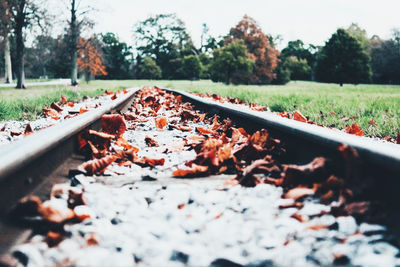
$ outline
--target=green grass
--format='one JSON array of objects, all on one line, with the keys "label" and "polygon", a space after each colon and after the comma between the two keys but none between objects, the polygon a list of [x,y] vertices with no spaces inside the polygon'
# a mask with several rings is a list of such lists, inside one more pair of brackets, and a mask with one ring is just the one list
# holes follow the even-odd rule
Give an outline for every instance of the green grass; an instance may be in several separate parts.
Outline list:
[{"label": "green grass", "polygon": [[[111,90],[132,87],[140,87],[146,85],[156,85],[160,87],[166,87],[201,93],[214,93],[224,96],[238,97],[248,102],[252,102],[270,107],[272,111],[291,111],[298,110],[310,119],[321,124],[342,129],[348,124],[355,122],[363,129],[366,135],[381,137],[390,136],[395,137],[400,130],[400,86],[384,85],[345,85],[341,87],[335,84],[327,84],[311,82],[291,82],[284,86],[250,86],[244,85],[236,86],[206,81],[163,81],[131,80],[127,81],[93,81],[88,84],[82,83],[78,89],[65,86],[38,86],[29,88],[25,90],[17,90],[10,88],[0,88],[0,120],[34,118],[41,112],[41,107],[59,99],[62,93],[73,100],[81,99],[84,95],[93,96],[98,95],[106,89]],[[367,122],[372,118],[376,121],[376,125],[371,125]],[[345,121],[341,119],[356,116],[358,118]]]}]

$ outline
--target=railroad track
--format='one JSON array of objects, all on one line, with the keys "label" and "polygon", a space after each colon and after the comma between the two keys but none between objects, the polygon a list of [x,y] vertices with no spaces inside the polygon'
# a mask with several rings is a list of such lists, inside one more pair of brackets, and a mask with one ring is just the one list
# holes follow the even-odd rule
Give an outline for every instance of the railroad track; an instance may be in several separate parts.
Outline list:
[{"label": "railroad track", "polygon": [[[392,144],[387,144],[334,131],[324,128],[278,117],[270,113],[252,111],[247,108],[236,105],[222,104],[187,93],[171,89],[164,89],[168,92],[181,96],[183,101],[190,102],[198,109],[206,112],[210,115],[218,115],[220,119],[227,118],[231,119],[235,126],[242,127],[251,134],[265,128],[272,136],[281,140],[287,152],[283,163],[300,165],[309,163],[316,157],[324,157],[330,159],[337,175],[351,179],[345,182],[352,188],[362,187],[357,197],[379,202],[381,206],[385,206],[390,217],[385,223],[396,231],[400,213],[396,203],[400,181],[400,146]],[[69,170],[74,169],[84,161],[84,157],[77,152],[77,135],[86,129],[100,129],[100,119],[103,114],[107,113],[126,112],[131,105],[137,90],[134,90],[105,106],[81,115],[76,118],[41,131],[0,149],[0,192],[1,196],[0,211],[1,220],[0,229],[1,238],[0,247],[3,263],[13,265],[13,259],[9,257],[10,248],[27,240],[33,232],[20,225],[16,226],[7,216],[14,205],[24,196],[34,194],[46,200],[53,184],[68,181]],[[339,151],[338,147],[343,144],[352,147],[358,154],[357,159],[350,160],[343,157],[343,153]],[[364,187],[360,185],[365,182],[369,185]],[[171,181],[165,176],[166,181]],[[159,179],[159,183],[164,183]]]},{"label": "railroad track", "polygon": [[77,135],[86,129],[99,129],[101,116],[107,113],[113,113],[126,110],[131,102],[133,95],[138,89],[131,89],[128,94],[122,96],[113,101],[108,104],[69,120],[46,129],[40,131],[12,144],[4,146],[0,148],[0,193],[1,197],[0,210],[0,241],[0,254],[5,255],[13,245],[24,241],[32,232],[23,227],[16,226],[8,221],[7,215],[18,200],[29,194],[34,194],[46,198],[53,185],[67,180],[69,170],[78,165],[83,161],[83,157],[77,153]]}]

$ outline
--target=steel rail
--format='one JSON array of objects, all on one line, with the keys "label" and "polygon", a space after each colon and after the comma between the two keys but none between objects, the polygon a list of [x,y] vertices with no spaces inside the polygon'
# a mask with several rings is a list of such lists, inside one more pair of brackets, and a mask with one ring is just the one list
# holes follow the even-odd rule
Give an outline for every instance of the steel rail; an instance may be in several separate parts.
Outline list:
[{"label": "steel rail", "polygon": [[9,212],[18,201],[20,199],[31,194],[37,195],[46,199],[53,184],[68,181],[68,172],[70,168],[75,168],[85,159],[78,153],[77,136],[81,131],[88,129],[99,129],[101,116],[107,113],[113,113],[127,108],[138,88],[130,88],[126,94],[121,94],[114,100],[99,107],[89,111],[74,118],[69,119],[45,129],[36,132],[18,141],[0,147],[0,193],[1,197],[0,206],[0,266],[10,260],[9,251],[15,244],[20,243],[27,239],[30,235],[30,230],[20,225],[15,224],[8,216]]},{"label": "steel rail", "polygon": [[226,117],[239,119],[249,127],[255,127],[251,124],[257,124],[257,129],[260,124],[270,130],[278,132],[298,141],[305,141],[319,146],[329,150],[337,151],[339,145],[344,144],[350,146],[356,150],[363,161],[369,162],[375,165],[376,164],[386,169],[394,171],[398,174],[400,180],[400,145],[390,143],[386,143],[372,138],[355,136],[344,132],[297,121],[285,118],[270,112],[262,112],[250,110],[249,108],[238,105],[221,103],[189,93],[173,89],[165,89],[167,91],[182,95],[185,99],[200,105],[208,111],[215,113],[221,114]]},{"label": "steel rail", "polygon": [[11,175],[13,172],[22,168],[39,157],[43,154],[69,138],[75,135],[99,119],[104,114],[114,110],[129,100],[137,89],[130,91],[128,93],[107,104],[73,118],[67,120],[63,122],[37,132],[13,143],[0,147],[0,182]]}]

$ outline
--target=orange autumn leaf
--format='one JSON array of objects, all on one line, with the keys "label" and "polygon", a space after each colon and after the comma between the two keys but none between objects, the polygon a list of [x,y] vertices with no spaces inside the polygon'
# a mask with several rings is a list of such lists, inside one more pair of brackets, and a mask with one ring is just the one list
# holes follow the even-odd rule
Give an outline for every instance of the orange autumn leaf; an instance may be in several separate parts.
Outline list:
[{"label": "orange autumn leaf", "polygon": [[62,95],[60,99],[60,101],[62,104],[66,104],[68,102],[66,97],[63,95]]},{"label": "orange autumn leaf", "polygon": [[80,114],[82,114],[88,112],[88,109],[81,107],[79,113]]},{"label": "orange autumn leaf", "polygon": [[214,130],[213,132],[212,130],[201,127],[197,127],[196,129],[199,133],[204,134],[214,134]]},{"label": "orange autumn leaf", "polygon": [[209,167],[207,166],[202,166],[194,164],[192,164],[190,169],[178,169],[175,171],[174,171],[172,175],[175,177],[189,177],[198,176],[202,176],[206,175]]},{"label": "orange autumn leaf", "polygon": [[73,102],[69,102],[68,101],[67,106],[72,107],[74,107],[75,103]]},{"label": "orange autumn leaf", "polygon": [[117,99],[117,94],[114,94],[111,98],[111,100],[113,100]]},{"label": "orange autumn leaf", "polygon": [[123,94],[127,94],[128,92],[128,90],[124,89],[123,90]]},{"label": "orange autumn leaf", "polygon": [[135,151],[135,153],[139,152],[139,148],[133,146],[127,141],[121,137],[116,141],[116,143],[115,144],[119,146],[123,147],[127,150],[131,150]]},{"label": "orange autumn leaf", "polygon": [[359,136],[363,136],[364,135],[363,130],[362,131],[356,123],[353,123],[351,127],[348,124],[345,130],[345,132],[351,134]]},{"label": "orange autumn leaf", "polygon": [[290,189],[285,195],[284,193],[284,197],[288,199],[292,199],[296,201],[296,200],[305,196],[313,195],[315,193],[313,189],[309,188],[301,187],[297,187],[292,189]]},{"label": "orange autumn leaf", "polygon": [[155,119],[155,124],[157,129],[161,130],[164,129],[164,128],[167,124],[167,119],[163,117],[159,117]]},{"label": "orange autumn leaf", "polygon": [[307,122],[307,118],[298,111],[295,111],[293,117],[294,120],[302,122]]},{"label": "orange autumn leaf", "polygon": [[289,112],[285,111],[283,113],[282,111],[279,115],[282,117],[291,119],[290,118],[290,116]]},{"label": "orange autumn leaf", "polygon": [[123,116],[118,114],[112,114],[110,115],[103,115],[101,118],[101,124],[104,132],[110,134],[112,134],[119,138],[123,135],[126,130],[126,124]]},{"label": "orange autumn leaf", "polygon": [[165,159],[163,158],[158,159],[154,159],[146,157],[143,157],[142,159],[135,161],[135,163],[144,167],[148,167],[163,166],[165,162]]},{"label": "orange autumn leaf", "polygon": [[30,134],[34,133],[34,132],[29,122],[26,126],[24,133],[25,136]]},{"label": "orange autumn leaf", "polygon": [[90,176],[96,174],[100,174],[104,173],[105,169],[118,158],[114,155],[110,155],[99,159],[95,159],[84,163],[79,166],[79,168],[87,173],[85,174]]},{"label": "orange autumn leaf", "polygon": [[214,131],[218,130],[221,126],[221,125],[218,120],[218,116],[216,115],[215,114],[213,121],[213,123],[211,129]]}]

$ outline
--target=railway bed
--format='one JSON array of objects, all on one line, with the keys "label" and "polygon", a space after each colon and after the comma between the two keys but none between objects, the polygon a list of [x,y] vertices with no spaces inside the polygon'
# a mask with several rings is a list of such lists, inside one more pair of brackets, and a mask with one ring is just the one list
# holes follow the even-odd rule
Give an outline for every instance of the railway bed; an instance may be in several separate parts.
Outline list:
[{"label": "railway bed", "polygon": [[[223,104],[171,89],[146,88],[141,91],[135,89],[106,107],[92,111],[2,148],[0,167],[0,176],[2,201],[0,226],[2,263],[8,265],[44,266],[53,264],[87,266],[110,265],[233,266],[246,265],[250,266],[359,265],[399,265],[397,236],[398,208],[396,204],[400,169],[400,149],[394,144],[384,144],[265,113],[253,111],[242,105]],[[112,140],[102,158],[109,156],[114,162],[95,176],[96,170],[81,167],[81,163],[96,157],[93,142],[86,146],[86,151],[78,150],[78,135],[88,129],[100,130],[101,116],[106,113],[124,114],[127,129],[121,136],[125,142]],[[42,201],[48,200],[51,191],[51,202],[38,203],[30,199],[17,204],[23,196],[39,196]],[[203,151],[207,140],[221,142],[215,151]],[[71,205],[71,195],[80,197],[80,203]],[[36,214],[32,214],[32,203],[40,206]],[[108,134],[118,136],[118,130],[109,129]],[[191,102],[194,108],[184,104]],[[252,165],[258,160],[260,165]]]}]

